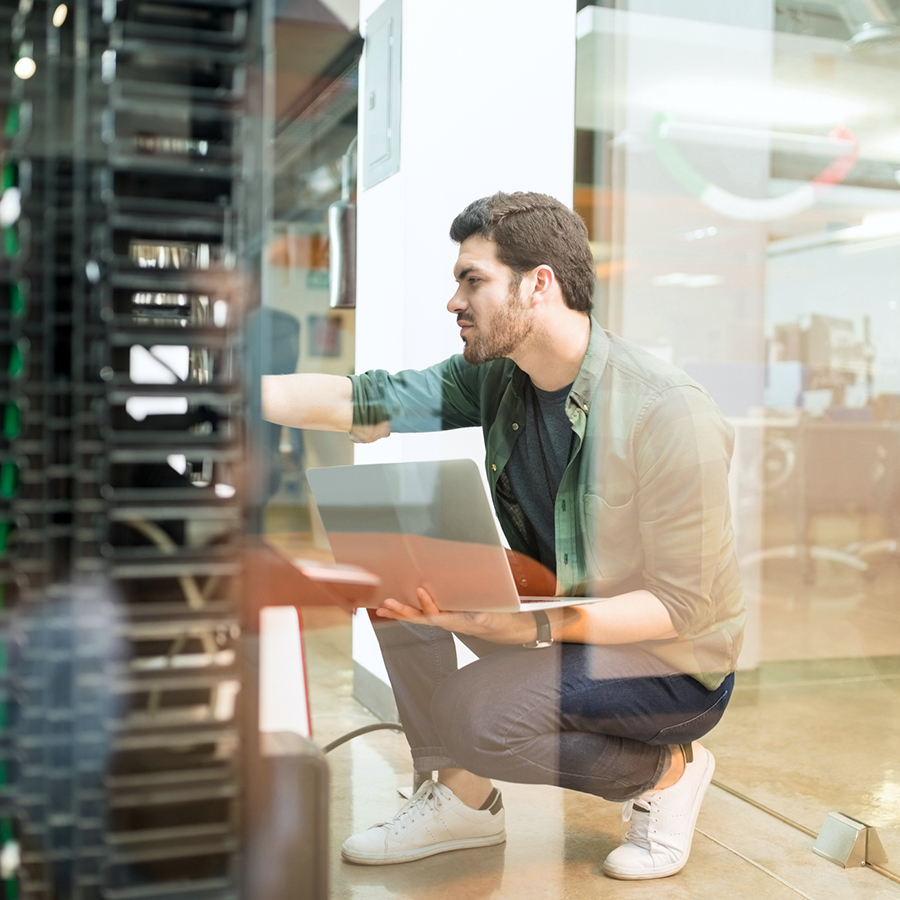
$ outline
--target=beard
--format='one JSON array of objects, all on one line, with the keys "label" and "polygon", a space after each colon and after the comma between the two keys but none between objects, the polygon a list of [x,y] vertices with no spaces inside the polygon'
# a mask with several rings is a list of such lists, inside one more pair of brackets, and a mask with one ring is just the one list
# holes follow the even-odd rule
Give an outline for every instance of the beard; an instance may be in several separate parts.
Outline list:
[{"label": "beard", "polygon": [[[518,283],[511,285],[506,305],[497,311],[488,323],[488,332],[483,332],[475,326],[476,333],[466,339],[463,353],[464,359],[470,364],[479,365],[488,361],[510,356],[530,334],[533,328],[533,322],[519,300]],[[474,319],[460,314],[458,321],[474,322]]]}]

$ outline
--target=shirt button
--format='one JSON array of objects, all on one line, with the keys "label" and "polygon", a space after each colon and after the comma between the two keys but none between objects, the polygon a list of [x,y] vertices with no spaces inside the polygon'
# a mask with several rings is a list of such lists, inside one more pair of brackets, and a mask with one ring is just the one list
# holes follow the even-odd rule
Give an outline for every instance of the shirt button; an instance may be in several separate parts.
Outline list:
[{"label": "shirt button", "polygon": [[492,471],[495,471],[496,473],[497,468],[496,464],[492,464],[491,467]]},{"label": "shirt button", "polygon": [[586,404],[582,407],[584,411],[584,412],[588,412],[588,405]]},{"label": "shirt button", "polygon": [[562,507],[562,511],[565,512],[566,510],[566,500],[562,500],[561,507]]},{"label": "shirt button", "polygon": [[512,426],[512,430],[518,430],[519,426],[517,423],[513,423]]},{"label": "shirt button", "polygon": [[564,554],[564,560],[563,558],[564,564],[568,564],[568,553]]}]

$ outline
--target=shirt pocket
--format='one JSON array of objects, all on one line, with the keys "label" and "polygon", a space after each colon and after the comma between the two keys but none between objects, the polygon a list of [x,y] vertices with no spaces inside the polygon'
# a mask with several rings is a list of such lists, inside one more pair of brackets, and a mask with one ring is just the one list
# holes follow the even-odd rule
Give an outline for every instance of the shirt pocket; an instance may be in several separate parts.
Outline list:
[{"label": "shirt pocket", "polygon": [[635,495],[619,505],[612,505],[599,495],[587,492],[583,497],[586,527],[585,542],[588,549],[588,557],[596,571],[605,579],[620,579],[641,569],[643,558],[637,503]]}]

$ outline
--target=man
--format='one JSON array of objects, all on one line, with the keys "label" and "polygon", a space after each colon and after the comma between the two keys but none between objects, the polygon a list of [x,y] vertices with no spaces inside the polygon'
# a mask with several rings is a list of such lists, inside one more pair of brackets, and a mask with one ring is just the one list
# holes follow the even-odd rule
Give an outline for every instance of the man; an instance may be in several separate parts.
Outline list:
[{"label": "man", "polygon": [[[609,877],[639,880],[675,874],[687,861],[699,806],[714,771],[713,756],[695,741],[717,724],[729,699],[744,617],[741,582],[735,561],[727,482],[733,433],[703,389],[678,370],[603,330],[591,317],[594,267],[584,225],[574,213],[546,194],[498,194],[474,202],[456,218],[449,233],[460,249],[454,272],[458,286],[447,307],[459,323],[464,353],[423,371],[371,372],[349,378],[297,374],[263,379],[266,416],[287,425],[349,431],[359,440],[374,440],[391,432],[481,425],[485,437],[487,474],[496,511],[510,545],[555,571],[559,595],[604,597],[604,601],[534,614],[445,614],[420,590],[421,611],[388,599],[373,617],[417,773],[436,772],[394,818],[345,841],[344,859],[370,865],[409,861],[448,850],[489,845],[505,840],[503,801],[490,780],[555,784],[625,803],[630,829],[602,866]],[[472,648],[480,659],[457,671],[451,632]]]}]

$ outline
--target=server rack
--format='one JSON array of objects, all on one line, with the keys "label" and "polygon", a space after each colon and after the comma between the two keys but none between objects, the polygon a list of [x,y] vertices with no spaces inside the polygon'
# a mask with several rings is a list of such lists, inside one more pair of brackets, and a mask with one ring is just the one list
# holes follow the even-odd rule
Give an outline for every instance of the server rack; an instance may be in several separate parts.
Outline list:
[{"label": "server rack", "polygon": [[61,22],[59,2],[7,1],[0,10],[0,41],[10,49],[10,64],[0,77],[0,115],[4,124],[0,245],[0,897],[224,900],[241,896],[242,780],[249,750],[241,726],[247,668],[241,652],[241,552],[248,500],[239,300],[253,282],[260,249],[253,179],[259,178],[259,128],[247,111],[259,82],[252,70],[259,53],[261,14],[257,0],[73,0]]}]

